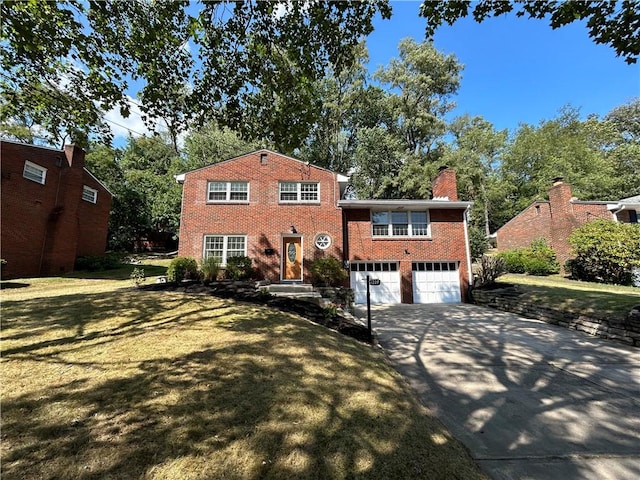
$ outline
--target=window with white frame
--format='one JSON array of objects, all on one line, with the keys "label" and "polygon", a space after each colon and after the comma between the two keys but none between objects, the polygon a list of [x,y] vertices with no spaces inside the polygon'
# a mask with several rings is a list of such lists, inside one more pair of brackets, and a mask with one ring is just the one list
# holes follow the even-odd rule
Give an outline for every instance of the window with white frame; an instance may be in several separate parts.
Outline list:
[{"label": "window with white frame", "polygon": [[391,236],[414,237],[428,237],[430,233],[428,215],[428,211],[375,211],[371,213],[372,231],[372,236],[383,236],[387,237]]},{"label": "window with white frame", "polygon": [[216,257],[220,259],[222,265],[226,265],[228,258],[235,256],[246,256],[246,236],[242,235],[205,235],[204,240],[203,259],[210,257]]},{"label": "window with white frame", "polygon": [[319,182],[279,182],[279,202],[319,202]]},{"label": "window with white frame", "polygon": [[207,189],[207,198],[209,202],[247,202],[249,193],[248,182],[226,181],[209,181]]},{"label": "window with white frame", "polygon": [[92,203],[96,204],[97,202],[98,191],[83,184],[82,200]]},{"label": "window with white frame", "polygon": [[23,173],[23,177],[25,178],[44,185],[46,180],[47,169],[41,166],[28,161],[25,161]]}]

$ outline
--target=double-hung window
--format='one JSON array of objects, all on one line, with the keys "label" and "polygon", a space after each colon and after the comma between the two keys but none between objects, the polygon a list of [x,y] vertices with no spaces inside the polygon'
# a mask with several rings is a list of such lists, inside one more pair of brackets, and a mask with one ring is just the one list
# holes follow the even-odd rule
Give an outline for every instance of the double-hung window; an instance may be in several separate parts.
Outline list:
[{"label": "double-hung window", "polygon": [[216,257],[220,260],[222,265],[226,265],[228,258],[235,256],[246,256],[246,236],[242,235],[206,235],[204,238],[203,258]]},{"label": "double-hung window", "polygon": [[319,182],[279,182],[279,201],[284,203],[289,202],[319,202]]},{"label": "double-hung window", "polygon": [[372,236],[378,236],[391,237],[395,236],[406,237],[428,237],[430,234],[429,228],[428,213],[425,211],[374,211],[371,216],[372,226]]},{"label": "double-hung window", "polygon": [[28,161],[25,161],[23,173],[23,177],[30,180],[45,185],[47,169],[41,166]]},{"label": "double-hung window", "polygon": [[247,202],[249,193],[248,182],[210,181],[209,180],[207,190],[208,194],[207,199],[210,202]]},{"label": "double-hung window", "polygon": [[82,200],[95,204],[97,203],[97,201],[98,191],[83,184]]}]

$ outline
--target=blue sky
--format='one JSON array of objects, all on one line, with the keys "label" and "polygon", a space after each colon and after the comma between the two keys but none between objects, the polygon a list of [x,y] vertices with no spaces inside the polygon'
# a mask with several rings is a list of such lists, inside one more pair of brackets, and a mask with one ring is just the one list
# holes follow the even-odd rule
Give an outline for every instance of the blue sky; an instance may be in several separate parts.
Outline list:
[{"label": "blue sky", "polygon": [[[442,52],[455,55],[464,66],[460,90],[453,99],[457,105],[451,116],[467,114],[482,116],[497,128],[514,130],[521,122],[533,124],[556,117],[562,106],[569,104],[579,108],[583,117],[592,113],[603,116],[613,108],[640,96],[640,64],[629,65],[608,46],[594,44],[584,25],[576,23],[554,30],[543,20],[535,20],[510,14],[502,17],[488,19],[478,25],[471,17],[459,20],[452,26],[445,24],[436,31],[433,45]],[[424,39],[425,20],[418,16],[419,2],[410,1],[404,2],[394,1],[392,20],[385,21],[378,19],[375,30],[367,40],[370,57],[369,70],[374,71],[398,55],[397,46],[401,38],[412,37],[418,42]]]}]

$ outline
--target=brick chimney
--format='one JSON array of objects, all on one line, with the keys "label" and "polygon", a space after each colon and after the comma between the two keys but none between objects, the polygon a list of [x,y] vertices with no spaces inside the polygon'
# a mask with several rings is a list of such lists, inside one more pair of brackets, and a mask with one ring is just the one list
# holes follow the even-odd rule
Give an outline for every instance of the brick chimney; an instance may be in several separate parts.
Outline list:
[{"label": "brick chimney", "polygon": [[432,183],[432,199],[440,199],[445,198],[451,201],[458,201],[457,184],[457,180],[455,171],[447,166],[441,166],[439,169],[438,174]]},{"label": "brick chimney", "polygon": [[83,149],[73,144],[64,146],[64,151],[67,161],[68,165],[74,167],[82,169],[84,167],[85,153]]},{"label": "brick chimney", "polygon": [[565,261],[571,258],[571,247],[567,240],[575,228],[580,225],[575,216],[573,211],[571,186],[563,181],[562,177],[553,178],[553,183],[548,192],[551,214],[551,220],[550,224],[551,230],[550,246],[554,249],[558,261],[563,268]]}]

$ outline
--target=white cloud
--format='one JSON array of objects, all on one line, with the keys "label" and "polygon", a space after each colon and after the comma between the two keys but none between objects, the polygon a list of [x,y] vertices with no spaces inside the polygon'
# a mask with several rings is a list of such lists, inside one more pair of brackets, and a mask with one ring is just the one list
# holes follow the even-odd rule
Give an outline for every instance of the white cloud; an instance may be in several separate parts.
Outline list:
[{"label": "white cloud", "polygon": [[118,144],[127,139],[131,135],[135,137],[152,134],[142,119],[142,113],[139,106],[132,97],[126,96],[130,107],[130,113],[128,119],[122,116],[118,107],[116,107],[106,113],[104,118],[114,134],[114,143]]}]

